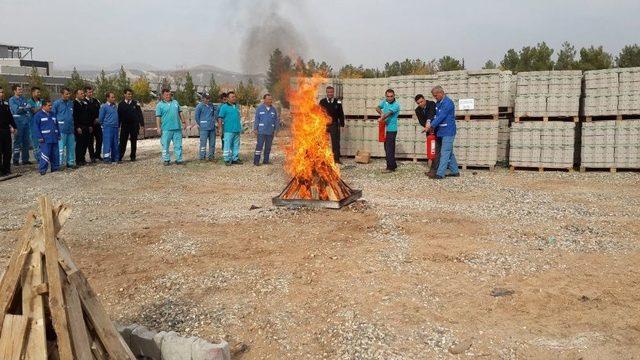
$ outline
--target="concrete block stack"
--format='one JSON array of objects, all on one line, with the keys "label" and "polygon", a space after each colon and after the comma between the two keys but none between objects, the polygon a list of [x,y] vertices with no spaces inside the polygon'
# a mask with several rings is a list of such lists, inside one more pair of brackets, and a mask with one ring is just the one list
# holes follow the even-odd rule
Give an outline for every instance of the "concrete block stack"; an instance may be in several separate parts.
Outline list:
[{"label": "concrete block stack", "polygon": [[494,167],[497,161],[498,137],[499,120],[457,120],[457,133],[454,145],[454,152],[460,165],[467,166],[483,166]]},{"label": "concrete block stack", "polygon": [[640,169],[640,119],[628,119],[623,121],[609,120],[587,122],[583,123],[582,131],[581,154],[581,169],[594,168],[625,169]]},{"label": "concrete block stack", "polygon": [[457,115],[498,115],[500,104],[501,79],[499,70],[482,70],[478,71],[468,71],[466,98],[474,100],[474,110],[457,110]]},{"label": "concrete block stack", "polygon": [[580,98],[582,89],[582,71],[551,71],[549,74],[549,90],[547,100],[546,116],[555,117],[574,117],[579,115]]},{"label": "concrete block stack", "polygon": [[424,134],[417,134],[421,129],[415,120],[410,118],[403,118],[398,120],[398,127],[396,151],[396,156],[402,158],[414,158],[417,152],[424,152],[426,156],[426,151],[422,148],[416,149],[416,137],[423,138]]},{"label": "concrete block stack", "polygon": [[550,122],[534,121],[512,123],[511,129],[509,162],[512,167],[562,168],[568,169],[573,167],[574,161],[574,156],[576,123],[572,122],[554,121]]},{"label": "concrete block stack", "polygon": [[507,163],[509,159],[509,147],[510,135],[509,118],[500,118],[498,121],[498,132],[497,155],[497,162],[503,163]]},{"label": "concrete block stack", "polygon": [[619,77],[619,69],[607,69],[603,70],[586,71],[584,75],[585,80],[584,103],[584,115],[588,117],[597,116],[603,116],[618,115]]},{"label": "concrete block stack", "polygon": [[501,107],[510,108],[512,113],[515,104],[515,99],[516,89],[517,77],[513,75],[511,71],[500,71],[499,76],[500,82],[499,89],[499,106]]},{"label": "concrete block stack", "polygon": [[582,75],[581,71],[539,71],[535,72],[524,72],[518,73],[517,78],[515,108],[515,117],[576,117],[579,115]]},{"label": "concrete block stack", "polygon": [[[395,76],[388,78],[389,89],[390,88],[394,90],[396,98],[400,105],[402,115],[409,115],[414,113],[415,105],[414,98],[416,94],[415,83],[416,79],[415,76]],[[378,105],[384,96],[384,92],[378,100]]]},{"label": "concrete block stack", "polygon": [[628,119],[617,123],[615,137],[615,162],[616,168],[636,169],[640,169],[640,118],[636,119]]},{"label": "concrete block stack", "polygon": [[385,92],[389,87],[389,82],[387,78],[373,78],[371,79],[365,79],[365,88],[364,90],[366,106],[366,113],[363,115],[372,116],[377,115],[376,108],[384,98]]},{"label": "concrete block stack", "polygon": [[619,69],[619,83],[618,112],[621,115],[640,115],[640,67],[634,68],[625,68]]},{"label": "concrete block stack", "polygon": [[342,82],[343,110],[346,115],[364,115],[366,107],[364,79],[343,79]]},{"label": "concrete block stack", "polygon": [[549,71],[539,71],[537,72],[522,72],[517,74],[516,91],[516,95],[514,112],[515,117],[546,116],[546,99],[549,92]]},{"label": "concrete block stack", "polygon": [[[419,94],[423,94],[427,100],[434,100],[431,94],[431,90],[436,86],[439,85],[439,79],[437,73],[432,75],[418,75],[414,76],[415,95]],[[415,109],[416,105],[412,104],[413,108]]]},{"label": "concrete block stack", "polygon": [[467,70],[462,70],[458,71],[438,72],[438,84],[443,87],[448,96],[455,102],[457,108],[458,108],[459,100],[468,98],[469,74]]}]

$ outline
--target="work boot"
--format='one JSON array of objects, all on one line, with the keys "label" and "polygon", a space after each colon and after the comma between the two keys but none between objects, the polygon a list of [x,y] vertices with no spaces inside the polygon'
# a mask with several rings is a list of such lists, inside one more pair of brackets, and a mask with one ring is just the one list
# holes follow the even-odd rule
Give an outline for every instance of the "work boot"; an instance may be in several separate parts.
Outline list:
[{"label": "work boot", "polygon": [[243,161],[239,160],[235,160],[237,161],[232,161],[232,164],[237,165],[242,165],[243,163]]},{"label": "work boot", "polygon": [[169,166],[170,165],[170,161],[164,161],[164,166]]},{"label": "work boot", "polygon": [[226,167],[227,166],[231,166],[232,164],[232,162],[226,161],[225,162]]},{"label": "work boot", "polygon": [[31,161],[27,160],[28,161],[24,161],[23,164],[24,165],[29,165],[33,164]]}]

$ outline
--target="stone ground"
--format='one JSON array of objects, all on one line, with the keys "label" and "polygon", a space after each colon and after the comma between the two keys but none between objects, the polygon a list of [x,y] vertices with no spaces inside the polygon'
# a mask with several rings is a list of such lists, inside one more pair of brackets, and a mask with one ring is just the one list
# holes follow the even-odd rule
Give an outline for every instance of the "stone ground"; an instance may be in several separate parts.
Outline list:
[{"label": "stone ground", "polygon": [[[353,187],[364,190],[364,200],[341,210],[297,210],[272,207],[271,200],[287,184],[280,142],[276,147],[275,165],[259,167],[248,165],[225,167],[220,161],[165,167],[160,164],[158,140],[144,140],[140,146],[139,162],[116,165],[99,165],[43,176],[22,167],[23,177],[0,183],[0,266],[4,269],[15,243],[14,237],[29,209],[35,208],[37,195],[46,194],[71,205],[73,213],[61,235],[100,296],[113,319],[123,324],[140,323],[150,328],[199,336],[212,341],[223,338],[236,347],[235,359],[355,359],[488,358],[637,359],[640,355],[640,173],[601,173],[466,171],[458,178],[435,182],[423,176],[423,164],[402,163],[397,174],[381,174],[382,161],[360,166],[347,159],[342,177]],[[197,147],[195,139],[185,140],[186,159],[193,159]],[[243,153],[248,159],[254,139],[244,136]]]}]

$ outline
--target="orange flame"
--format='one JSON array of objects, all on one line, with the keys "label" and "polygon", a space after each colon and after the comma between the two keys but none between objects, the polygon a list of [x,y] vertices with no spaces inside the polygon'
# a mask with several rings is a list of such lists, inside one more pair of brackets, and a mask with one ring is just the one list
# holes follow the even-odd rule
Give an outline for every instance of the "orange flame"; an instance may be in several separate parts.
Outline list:
[{"label": "orange flame", "polygon": [[299,77],[297,89],[292,90],[288,93],[292,111],[292,125],[291,130],[292,142],[286,149],[286,163],[285,168],[288,174],[293,177],[290,189],[295,189],[295,193],[284,194],[290,198],[328,200],[336,196],[328,193],[341,182],[339,170],[334,161],[327,130],[327,126],[331,123],[331,119],[319,105],[316,99],[318,86],[323,83],[323,78],[315,74],[312,78],[305,78]]}]

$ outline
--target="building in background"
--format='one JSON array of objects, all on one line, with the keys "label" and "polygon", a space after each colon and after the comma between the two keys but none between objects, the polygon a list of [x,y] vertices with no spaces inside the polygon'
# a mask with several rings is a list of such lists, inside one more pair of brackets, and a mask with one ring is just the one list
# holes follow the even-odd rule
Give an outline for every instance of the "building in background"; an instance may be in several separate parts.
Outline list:
[{"label": "building in background", "polygon": [[28,89],[30,75],[34,68],[42,78],[45,86],[47,86],[53,96],[59,95],[60,90],[70,78],[67,77],[53,76],[53,61],[33,60],[33,47],[18,45],[0,44],[0,75],[10,84],[19,84]]}]

